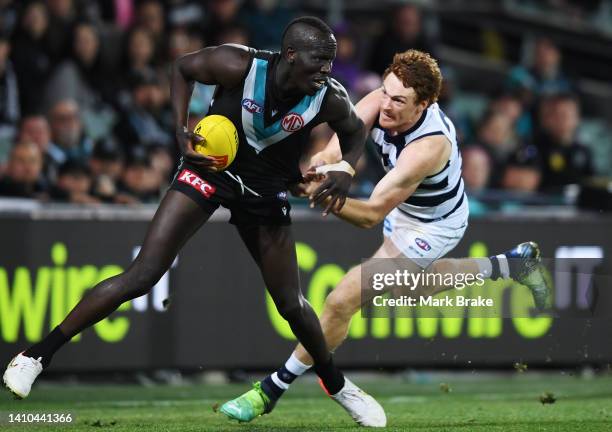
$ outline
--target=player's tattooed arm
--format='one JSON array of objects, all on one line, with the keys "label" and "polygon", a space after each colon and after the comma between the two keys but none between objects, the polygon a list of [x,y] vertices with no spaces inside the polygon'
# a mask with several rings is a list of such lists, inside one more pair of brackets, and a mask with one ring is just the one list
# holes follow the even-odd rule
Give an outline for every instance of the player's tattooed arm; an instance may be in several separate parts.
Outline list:
[{"label": "player's tattooed arm", "polygon": [[[329,125],[338,135],[343,160],[352,167],[356,166],[357,162],[363,151],[365,140],[365,131],[363,121],[358,117],[345,89],[335,81],[330,79],[330,94],[326,101],[325,116]],[[330,198],[322,214],[326,215],[332,208],[340,209],[344,205],[352,180],[352,175],[344,171],[328,171],[320,186],[310,195],[312,203],[319,204]]]},{"label": "player's tattooed arm", "polygon": [[393,209],[410,197],[424,178],[437,172],[445,165],[450,155],[450,144],[444,136],[432,136],[414,142],[402,151],[395,167],[390,171],[379,181],[368,200],[348,199],[342,209],[333,211],[338,217],[362,228],[370,228],[379,224]]},{"label": "player's tattooed arm", "polygon": [[207,84],[214,84],[226,87],[232,87],[238,84],[243,78],[250,59],[249,48],[237,45],[223,45],[216,47],[209,47],[183,56],[176,60],[173,65],[171,83],[171,97],[174,118],[176,138],[183,157],[188,161],[209,170],[216,170],[213,166],[214,160],[196,152],[193,145],[204,140],[187,129],[187,117],[188,107],[195,81]]}]

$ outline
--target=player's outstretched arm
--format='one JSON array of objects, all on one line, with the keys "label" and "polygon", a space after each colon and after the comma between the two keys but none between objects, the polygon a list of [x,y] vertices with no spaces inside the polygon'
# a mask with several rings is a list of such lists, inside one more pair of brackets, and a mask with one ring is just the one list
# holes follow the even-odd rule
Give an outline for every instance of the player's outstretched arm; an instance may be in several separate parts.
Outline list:
[{"label": "player's outstretched arm", "polygon": [[331,88],[332,94],[328,97],[325,109],[329,126],[335,131],[339,139],[339,143],[342,154],[342,160],[337,169],[327,172],[325,179],[313,194],[312,199],[316,204],[321,203],[329,197],[329,202],[324,213],[330,211],[333,207],[341,208],[346,199],[354,173],[354,167],[363,151],[365,140],[365,130],[363,122],[358,116],[344,88],[338,83],[332,80]]},{"label": "player's outstretched arm", "polygon": [[184,55],[176,60],[173,65],[171,84],[172,105],[175,125],[175,131],[178,144],[183,157],[188,161],[209,170],[214,170],[214,160],[196,152],[193,147],[195,142],[202,139],[189,131],[187,127],[187,117],[188,107],[195,81],[207,84],[214,84],[226,87],[232,87],[238,84],[244,76],[250,57],[248,48],[238,45],[223,45],[216,47],[208,47],[198,51]]},{"label": "player's outstretched arm", "polygon": [[412,143],[402,151],[395,167],[384,176],[376,186],[368,200],[348,199],[342,209],[333,211],[338,217],[362,228],[370,228],[380,223],[391,210],[410,197],[424,178],[440,170],[450,156],[450,146],[448,140],[442,136],[431,136]]}]

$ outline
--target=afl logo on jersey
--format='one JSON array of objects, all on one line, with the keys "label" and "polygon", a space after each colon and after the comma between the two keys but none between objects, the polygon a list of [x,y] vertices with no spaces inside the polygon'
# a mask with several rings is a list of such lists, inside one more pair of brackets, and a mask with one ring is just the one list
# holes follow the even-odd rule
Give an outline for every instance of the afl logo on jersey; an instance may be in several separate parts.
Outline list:
[{"label": "afl logo on jersey", "polygon": [[282,119],[281,124],[282,129],[288,132],[294,132],[300,129],[304,126],[304,120],[301,115],[292,112],[288,114]]},{"label": "afl logo on jersey", "polygon": [[243,108],[253,114],[257,113],[259,114],[263,113],[263,108],[254,101],[251,99],[246,98],[242,100],[242,104]]},{"label": "afl logo on jersey", "polygon": [[420,238],[415,238],[415,242],[419,248],[420,248],[425,251],[430,251],[431,249],[431,247],[428,242]]}]

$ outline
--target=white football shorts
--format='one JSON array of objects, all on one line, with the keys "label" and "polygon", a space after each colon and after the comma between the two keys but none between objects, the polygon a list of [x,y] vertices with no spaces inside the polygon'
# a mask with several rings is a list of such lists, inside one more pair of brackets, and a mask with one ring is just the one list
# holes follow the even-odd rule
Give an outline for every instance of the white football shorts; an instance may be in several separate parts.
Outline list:
[{"label": "white football shorts", "polygon": [[390,212],[384,221],[383,232],[384,236],[389,238],[398,249],[408,258],[412,260],[423,269],[428,267],[432,262],[443,257],[453,249],[462,238],[468,225],[469,208],[467,198],[462,205],[446,218],[435,222],[423,222],[407,215],[397,208]]}]

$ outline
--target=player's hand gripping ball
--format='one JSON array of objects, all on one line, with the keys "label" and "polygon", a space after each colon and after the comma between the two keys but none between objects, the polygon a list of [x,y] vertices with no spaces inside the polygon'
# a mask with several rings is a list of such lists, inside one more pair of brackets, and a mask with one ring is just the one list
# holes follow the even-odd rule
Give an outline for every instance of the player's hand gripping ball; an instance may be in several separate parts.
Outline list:
[{"label": "player's hand gripping ball", "polygon": [[227,117],[219,115],[209,115],[200,120],[194,129],[194,133],[206,139],[203,143],[196,143],[194,147],[195,151],[211,158],[215,159],[215,167],[220,170],[226,169],[233,161],[237,153],[238,145],[238,136],[237,131],[234,125]]}]

